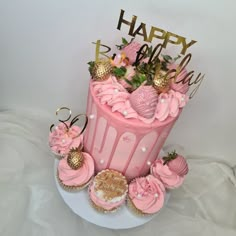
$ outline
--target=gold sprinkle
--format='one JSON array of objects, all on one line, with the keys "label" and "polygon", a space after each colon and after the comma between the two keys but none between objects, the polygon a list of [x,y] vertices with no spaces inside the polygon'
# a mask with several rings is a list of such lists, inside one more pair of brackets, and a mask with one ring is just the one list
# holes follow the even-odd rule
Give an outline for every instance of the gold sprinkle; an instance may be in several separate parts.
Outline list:
[{"label": "gold sprinkle", "polygon": [[128,185],[127,186],[127,181],[122,174],[116,171],[110,170],[105,170],[107,171],[103,171],[96,176],[95,179],[95,191],[101,191],[103,192],[103,196],[105,200],[111,200],[116,197],[120,197],[124,195],[127,191]]}]

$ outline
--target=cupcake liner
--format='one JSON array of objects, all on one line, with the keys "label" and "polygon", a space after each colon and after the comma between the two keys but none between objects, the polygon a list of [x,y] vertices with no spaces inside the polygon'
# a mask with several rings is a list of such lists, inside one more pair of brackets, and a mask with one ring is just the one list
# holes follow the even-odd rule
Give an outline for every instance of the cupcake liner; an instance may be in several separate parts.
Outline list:
[{"label": "cupcake liner", "polygon": [[105,209],[102,207],[95,204],[89,196],[90,201],[90,205],[97,211],[101,213],[106,213],[104,214],[109,213],[113,213],[117,211],[119,207],[113,208],[109,210]]},{"label": "cupcake liner", "polygon": [[[139,216],[149,216],[154,215],[160,211],[158,210],[157,212],[151,213],[146,213],[141,210],[137,208],[131,199],[129,195],[129,191],[128,193],[127,198],[127,205],[130,210],[135,214]],[[133,179],[130,183],[130,184],[134,182],[137,179],[141,178],[145,178],[150,175],[152,175],[150,174],[146,176],[144,176],[138,177]],[[161,180],[157,179],[162,183],[163,184]],[[154,175],[153,177],[155,178]],[[164,196],[165,198],[165,193]]]},{"label": "cupcake liner", "polygon": [[76,192],[81,190],[85,188],[89,185],[93,178],[93,176],[91,177],[87,183],[81,185],[75,186],[71,186],[65,185],[59,177],[59,174],[57,170],[57,175],[56,175],[58,182],[63,189],[69,192]]},{"label": "cupcake liner", "polygon": [[154,214],[145,213],[140,210],[135,206],[130,198],[131,197],[127,197],[127,204],[128,210],[129,208],[131,212],[138,216],[143,216],[141,217],[148,216],[152,215]]}]

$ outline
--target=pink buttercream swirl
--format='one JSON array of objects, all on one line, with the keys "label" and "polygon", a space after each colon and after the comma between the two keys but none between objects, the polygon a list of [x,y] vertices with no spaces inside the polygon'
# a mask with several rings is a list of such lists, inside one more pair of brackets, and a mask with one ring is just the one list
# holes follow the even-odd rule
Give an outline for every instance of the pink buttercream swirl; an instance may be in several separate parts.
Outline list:
[{"label": "pink buttercream swirl", "polygon": [[182,94],[179,92],[172,90],[171,90],[167,93],[161,93],[158,98],[158,101],[155,115],[156,117],[159,121],[163,121],[168,118],[166,117],[172,116],[170,117],[175,117],[178,115],[179,111],[179,109],[184,107],[187,103],[189,99],[188,95],[184,94]]},{"label": "pink buttercream swirl", "polygon": [[163,182],[164,186],[167,188],[172,189],[181,186],[184,180],[185,176],[181,176],[176,173],[169,168],[167,164],[163,166],[164,162],[162,159],[157,159],[152,165],[150,169],[153,176]]},{"label": "pink buttercream swirl", "polygon": [[110,76],[106,81],[98,82],[94,82],[92,83],[96,96],[100,101],[101,104],[106,104],[111,107],[111,111],[114,112],[118,112],[124,115],[125,118],[138,118],[138,115],[136,111],[134,111],[130,104],[129,99],[130,94],[127,91],[121,84],[117,82],[117,80],[114,76]]},{"label": "pink buttercream swirl", "polygon": [[165,188],[161,181],[151,175],[146,176],[148,177],[143,177],[137,178],[129,184],[129,197],[136,208],[147,214],[152,214],[157,212],[162,208],[164,204],[165,194]]},{"label": "pink buttercream swirl", "polygon": [[58,126],[55,127],[53,131],[49,133],[49,145],[52,151],[53,152],[58,155],[64,156],[68,154],[70,150],[70,149],[78,147],[82,144],[83,140],[83,134],[79,135],[81,131],[80,127],[74,125],[67,130],[66,126],[62,123],[59,123]]},{"label": "pink buttercream swirl", "polygon": [[189,99],[188,95],[181,93],[177,91],[171,90],[167,93],[163,93],[159,95],[157,104],[155,114],[152,118],[146,118],[138,114],[132,107],[130,103],[130,94],[117,80],[115,76],[110,76],[108,80],[102,81],[93,81],[92,85],[97,98],[99,99],[101,104],[106,104],[111,107],[111,112],[118,112],[122,114],[126,119],[131,118],[138,119],[146,123],[152,123],[156,119],[160,121],[164,121],[169,117],[177,117],[179,113],[180,108],[183,108],[187,103]]},{"label": "pink buttercream swirl", "polygon": [[59,161],[58,170],[59,178],[63,183],[64,184],[68,186],[80,186],[85,184],[90,180],[94,173],[94,162],[92,158],[88,153],[82,152],[83,156],[84,156],[83,163],[83,164],[79,169],[75,170],[71,169],[67,162],[67,157],[64,158]]}]

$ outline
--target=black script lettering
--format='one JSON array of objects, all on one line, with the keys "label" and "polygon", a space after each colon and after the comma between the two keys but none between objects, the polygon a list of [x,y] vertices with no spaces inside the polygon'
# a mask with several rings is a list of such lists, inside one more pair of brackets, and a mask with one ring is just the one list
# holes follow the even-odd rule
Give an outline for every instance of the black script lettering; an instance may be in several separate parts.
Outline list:
[{"label": "black script lettering", "polygon": [[134,63],[133,62],[133,66],[135,66],[139,65],[140,61],[145,57],[145,54],[146,56],[149,48],[147,44],[143,44],[137,53],[136,59]]},{"label": "black script lettering", "polygon": [[152,52],[152,53],[149,59],[148,64],[151,63],[151,64],[155,64],[159,62],[159,56],[163,48],[162,44],[157,44],[159,45],[156,45]]},{"label": "black script lettering", "polygon": [[201,74],[200,72],[192,84],[197,84],[197,85],[192,91],[189,96],[190,99],[193,98],[193,97],[196,93],[200,86],[205,76],[206,75],[201,75]]}]

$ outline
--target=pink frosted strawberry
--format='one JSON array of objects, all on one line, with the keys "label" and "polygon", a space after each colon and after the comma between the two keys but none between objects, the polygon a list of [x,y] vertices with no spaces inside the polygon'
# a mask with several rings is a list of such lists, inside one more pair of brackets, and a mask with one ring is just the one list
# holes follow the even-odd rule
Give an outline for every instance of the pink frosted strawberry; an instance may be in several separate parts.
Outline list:
[{"label": "pink frosted strawberry", "polygon": [[181,176],[185,176],[188,172],[188,165],[184,157],[180,155],[178,155],[174,150],[172,153],[168,153],[168,155],[167,157],[163,157],[164,162],[163,165],[167,164],[170,170],[177,174],[177,175]]},{"label": "pink frosted strawberry", "polygon": [[136,59],[137,53],[139,50],[141,46],[142,45],[137,42],[133,41],[130,42],[130,43],[125,46],[122,50],[122,52],[124,52],[126,56],[129,60],[129,63],[132,64],[134,63]]},{"label": "pink frosted strawberry", "polygon": [[146,86],[142,85],[130,94],[130,103],[133,109],[141,116],[149,119],[153,117],[156,109],[158,98],[158,96],[156,90],[151,86]]}]

